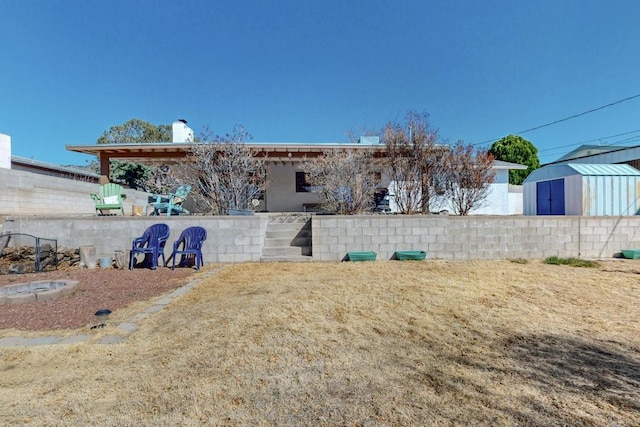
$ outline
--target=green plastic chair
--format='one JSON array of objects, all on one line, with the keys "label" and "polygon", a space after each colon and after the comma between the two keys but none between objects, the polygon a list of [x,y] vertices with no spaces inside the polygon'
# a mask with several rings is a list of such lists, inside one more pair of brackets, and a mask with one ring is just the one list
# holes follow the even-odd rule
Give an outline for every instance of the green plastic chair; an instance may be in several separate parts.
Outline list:
[{"label": "green plastic chair", "polygon": [[98,194],[90,194],[95,203],[96,215],[104,215],[104,210],[114,210],[119,209],[124,216],[124,201],[126,198],[123,187],[120,185],[112,183],[108,183],[100,186]]},{"label": "green plastic chair", "polygon": [[155,200],[150,203],[153,208],[152,215],[156,216],[164,212],[168,216],[175,214],[178,215],[187,214],[191,214],[187,209],[183,207],[183,203],[188,196],[191,190],[191,185],[180,185],[175,192],[167,195],[155,195],[150,198]]}]

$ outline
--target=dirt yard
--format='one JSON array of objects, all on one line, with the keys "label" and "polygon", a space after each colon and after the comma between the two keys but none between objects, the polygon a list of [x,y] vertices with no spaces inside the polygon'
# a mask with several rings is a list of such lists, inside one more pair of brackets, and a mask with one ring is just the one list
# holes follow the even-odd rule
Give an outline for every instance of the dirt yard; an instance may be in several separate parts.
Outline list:
[{"label": "dirt yard", "polygon": [[[496,426],[528,425],[625,426],[640,425],[640,260],[609,260],[594,268],[547,265],[540,262],[481,261],[451,262],[429,260],[421,262],[305,263],[240,264],[184,277],[174,282],[201,279],[194,289],[140,323],[140,327],[122,345],[82,344],[0,348],[0,423],[6,425],[292,425],[396,426],[405,425],[473,425]],[[128,276],[126,271],[114,271],[101,283],[99,270],[85,279],[105,289]],[[157,285],[177,272],[146,272]],[[139,284],[133,276],[127,286],[131,292]],[[132,303],[138,310],[150,304],[146,300]],[[114,311],[114,316],[134,313],[126,308]],[[113,333],[114,325],[94,333]],[[114,294],[124,288],[112,287]]]},{"label": "dirt yard", "polygon": [[68,329],[78,329],[90,327],[96,322],[94,314],[99,309],[108,308],[114,311],[127,307],[136,302],[149,300],[183,285],[196,271],[191,268],[179,268],[173,269],[160,267],[155,271],[147,268],[123,269],[81,269],[76,265],[60,264],[57,270],[49,270],[38,273],[12,274],[0,274],[0,286],[44,280],[79,280],[78,288],[72,295],[64,296],[52,301],[35,302],[6,305],[0,305],[0,336],[4,335],[2,330],[13,329],[24,331],[44,331]]}]

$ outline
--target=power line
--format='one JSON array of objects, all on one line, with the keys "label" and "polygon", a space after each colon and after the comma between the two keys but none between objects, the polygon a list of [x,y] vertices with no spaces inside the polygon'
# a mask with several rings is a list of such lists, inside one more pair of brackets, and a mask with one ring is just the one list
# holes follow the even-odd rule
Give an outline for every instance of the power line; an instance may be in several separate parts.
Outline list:
[{"label": "power line", "polygon": [[[613,147],[612,149],[606,152],[621,150],[620,149],[632,147],[640,147],[640,145],[629,145],[640,141],[640,135],[635,135],[630,137],[629,137],[604,143],[600,142],[597,147]],[[576,145],[581,145],[585,143],[596,141],[602,141],[602,139],[606,139],[635,133],[640,132],[640,130],[637,130],[600,138],[591,140],[585,141],[581,143],[572,144],[561,147],[550,149],[540,150],[540,152],[544,151],[547,152],[552,151],[556,151],[565,147]],[[579,158],[584,156],[573,157],[575,158]],[[569,154],[565,154],[564,158]],[[565,161],[571,159],[564,159]]]},{"label": "power line", "polygon": [[[604,152],[577,156],[578,157],[567,158],[566,155],[562,158],[564,162],[571,160],[585,157],[589,157],[598,154],[610,153],[624,150],[630,148],[636,148],[640,147],[640,145],[633,145],[631,146],[618,146]],[[630,138],[615,142],[616,145],[622,142],[625,143],[634,143],[640,141],[640,136]],[[610,144],[606,144],[602,146],[605,147],[613,145],[614,143]],[[551,162],[547,164],[557,163],[560,159]]]},{"label": "power line", "polygon": [[516,133],[520,134],[546,127],[578,117],[613,106],[632,99],[640,97],[640,93],[635,95],[609,104],[580,113],[563,119],[558,120],[542,125],[518,132]]},{"label": "power line", "polygon": [[[538,150],[539,153],[544,152],[554,151],[562,149],[566,149],[568,147],[577,146],[593,142],[597,142],[608,139],[640,132],[640,129],[635,130],[617,134],[595,138],[588,140],[576,143],[567,144],[557,147]],[[611,145],[623,142],[627,142],[627,140],[618,141],[611,143],[601,144],[605,146],[607,145]]]},{"label": "power line", "polygon": [[[586,111],[581,113],[557,120],[541,125],[521,131],[517,132],[513,132],[509,134],[517,135],[540,129],[546,127],[559,123],[573,119],[587,114],[607,108],[633,99],[640,97],[640,93],[632,96]],[[487,143],[496,141],[502,137],[488,140],[474,144],[470,144],[473,146],[480,145],[488,144]]]}]

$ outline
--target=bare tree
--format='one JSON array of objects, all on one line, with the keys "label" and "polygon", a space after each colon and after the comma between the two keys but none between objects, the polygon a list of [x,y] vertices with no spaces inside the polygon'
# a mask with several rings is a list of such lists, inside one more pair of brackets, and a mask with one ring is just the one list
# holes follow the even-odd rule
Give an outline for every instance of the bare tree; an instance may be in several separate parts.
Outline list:
[{"label": "bare tree", "polygon": [[447,188],[447,196],[456,215],[468,215],[471,210],[483,206],[490,192],[490,185],[496,176],[493,168],[494,156],[485,150],[475,150],[473,146],[465,144],[459,140],[445,156],[445,161],[447,168],[446,184]]},{"label": "bare tree", "polygon": [[181,181],[192,186],[192,195],[199,207],[203,208],[207,213],[226,215],[230,209],[241,210],[250,210],[254,209],[254,203],[266,189],[267,166],[264,160],[256,157],[255,153],[244,142],[252,137],[242,126],[236,125],[231,133],[223,136],[215,135],[206,127],[199,140],[212,142],[195,143],[183,162],[179,166],[178,171]]},{"label": "bare tree", "polygon": [[325,153],[323,157],[305,162],[303,170],[311,191],[320,195],[320,206],[324,211],[342,214],[355,214],[367,211],[373,208],[375,179],[371,169],[372,153],[352,150],[342,150]]},{"label": "bare tree", "polygon": [[177,171],[178,171],[179,167],[175,165],[166,165],[161,165],[151,168],[151,172],[144,184],[145,189],[149,192],[156,194],[166,194],[170,192],[175,188],[181,184]]},{"label": "bare tree", "polygon": [[442,193],[441,178],[444,173],[444,155],[446,150],[442,145],[438,145],[438,132],[431,128],[428,113],[422,113],[408,112],[406,118],[406,124],[388,123],[382,131],[382,139],[387,148],[387,162],[386,175],[392,183],[390,190],[395,196],[396,203],[401,212],[409,214],[420,211],[428,213],[440,199],[434,196]]}]

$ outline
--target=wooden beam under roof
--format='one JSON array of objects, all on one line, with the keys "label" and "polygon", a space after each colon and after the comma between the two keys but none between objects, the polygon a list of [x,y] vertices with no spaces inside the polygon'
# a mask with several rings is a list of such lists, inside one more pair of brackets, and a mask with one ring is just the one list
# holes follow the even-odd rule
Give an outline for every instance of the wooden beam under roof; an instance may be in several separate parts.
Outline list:
[{"label": "wooden beam under roof", "polygon": [[[111,159],[135,161],[142,163],[173,163],[186,157],[193,145],[203,143],[133,143],[129,144],[104,144],[82,145],[75,146],[67,145],[66,150],[96,156],[100,164],[101,181],[108,180],[109,172],[109,163]],[[326,144],[316,143],[301,144],[275,143],[246,143],[247,147],[255,151],[256,155],[263,156],[268,161],[287,163],[299,162],[312,158],[319,157],[330,151],[339,150],[372,150],[376,158],[384,157],[386,150],[385,144],[367,145],[369,144],[335,143]]]}]

